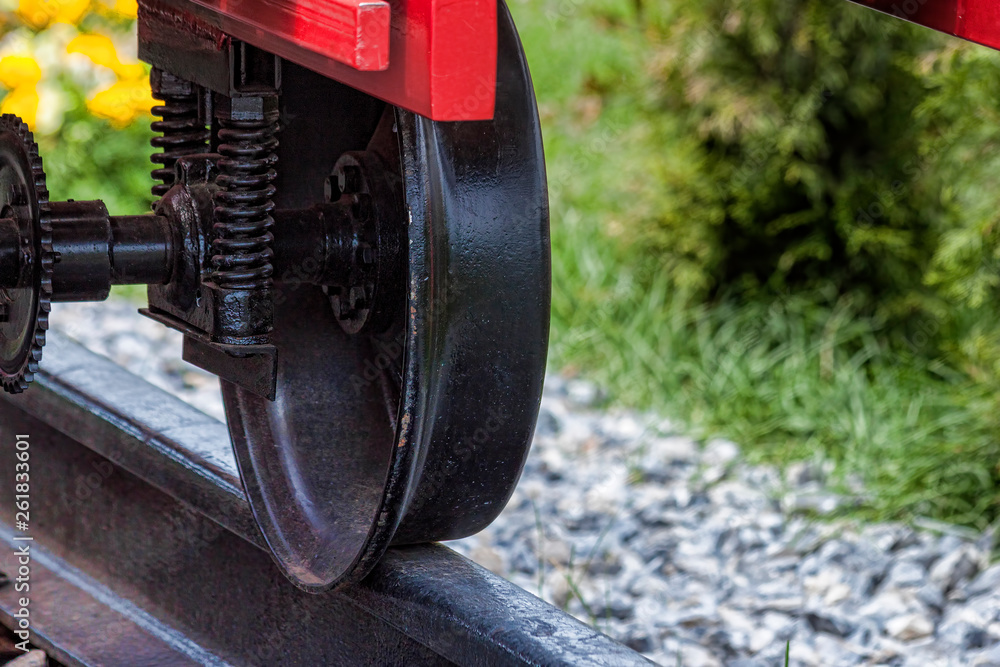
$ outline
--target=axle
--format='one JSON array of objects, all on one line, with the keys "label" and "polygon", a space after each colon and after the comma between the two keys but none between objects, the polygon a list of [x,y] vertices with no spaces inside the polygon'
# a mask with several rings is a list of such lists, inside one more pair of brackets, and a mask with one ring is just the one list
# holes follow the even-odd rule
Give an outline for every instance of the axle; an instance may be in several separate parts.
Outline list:
[{"label": "axle", "polygon": [[[110,216],[102,201],[50,202],[54,256],[52,302],[97,302],[107,299],[112,285],[165,285],[171,282],[175,267],[194,260],[192,249],[182,244],[169,217],[161,215]],[[274,214],[282,233],[274,241],[273,260],[275,283],[279,286],[319,285],[330,289],[349,288],[356,265],[369,266],[375,264],[375,250],[360,237],[357,214],[361,210],[350,196],[336,202],[303,210],[278,211]],[[21,253],[17,223],[13,218],[1,218],[0,223],[0,290],[20,287],[27,257]],[[204,237],[201,242],[207,246],[211,239]]]},{"label": "axle", "polygon": [[[52,302],[81,301],[102,301],[107,298],[112,285],[163,283],[169,281],[175,248],[169,221],[161,216],[110,216],[102,201],[79,202],[69,201],[49,203],[53,228],[54,272]],[[20,246],[18,226],[15,218],[0,219],[0,288],[11,289],[22,286],[24,258],[18,251]]]}]

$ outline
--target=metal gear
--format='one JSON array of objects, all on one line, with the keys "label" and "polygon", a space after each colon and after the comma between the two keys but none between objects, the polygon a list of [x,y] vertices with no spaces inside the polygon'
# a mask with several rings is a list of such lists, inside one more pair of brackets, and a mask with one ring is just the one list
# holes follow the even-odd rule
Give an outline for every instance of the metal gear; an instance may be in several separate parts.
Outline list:
[{"label": "metal gear", "polygon": [[16,115],[4,114],[0,116],[0,223],[15,225],[20,242],[19,273],[16,287],[0,289],[0,384],[7,393],[16,394],[23,392],[37,373],[48,328],[51,306],[53,265],[55,260],[46,179],[37,145],[27,125]]}]

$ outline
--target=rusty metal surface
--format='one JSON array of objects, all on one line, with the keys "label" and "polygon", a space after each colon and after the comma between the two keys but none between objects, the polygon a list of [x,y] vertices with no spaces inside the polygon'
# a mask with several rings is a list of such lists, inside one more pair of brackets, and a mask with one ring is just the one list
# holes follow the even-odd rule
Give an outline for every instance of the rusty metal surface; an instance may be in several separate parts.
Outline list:
[{"label": "rusty metal surface", "polygon": [[[52,344],[60,349],[32,392],[0,402],[0,497],[12,496],[13,434],[29,432],[33,443],[33,519],[36,640],[66,664],[256,664],[288,665],[429,664],[617,665],[650,664],[639,655],[443,547],[434,545],[392,549],[366,580],[341,592],[310,595],[295,588],[282,576],[262,547],[239,483],[224,426],[103,359],[54,334]],[[82,615],[93,614],[94,627],[114,628],[115,641],[72,629]],[[0,502],[0,542],[10,540],[11,508]],[[0,588],[0,621],[9,625],[11,608],[9,588]],[[0,557],[0,569],[10,564]],[[9,543],[0,544],[5,556]]]}]

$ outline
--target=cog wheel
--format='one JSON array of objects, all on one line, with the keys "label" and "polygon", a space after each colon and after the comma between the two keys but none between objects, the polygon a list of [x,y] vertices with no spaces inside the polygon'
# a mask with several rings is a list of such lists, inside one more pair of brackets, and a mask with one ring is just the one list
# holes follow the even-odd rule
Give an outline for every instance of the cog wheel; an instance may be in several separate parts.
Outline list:
[{"label": "cog wheel", "polygon": [[0,384],[7,393],[16,394],[23,392],[37,373],[48,328],[51,305],[54,256],[46,179],[37,145],[27,125],[16,115],[4,114],[0,116],[0,217],[16,225],[20,242],[20,270],[16,285],[0,289]]}]

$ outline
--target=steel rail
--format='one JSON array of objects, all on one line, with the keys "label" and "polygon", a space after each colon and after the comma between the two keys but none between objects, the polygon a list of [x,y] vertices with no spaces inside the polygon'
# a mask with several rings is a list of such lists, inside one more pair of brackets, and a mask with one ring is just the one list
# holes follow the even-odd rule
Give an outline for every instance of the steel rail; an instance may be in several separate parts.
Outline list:
[{"label": "steel rail", "polygon": [[[13,579],[16,571],[13,497],[16,435],[31,435],[30,607],[32,641],[64,665],[300,664],[305,665],[393,664],[528,665],[650,665],[643,657],[441,545],[393,549],[362,584],[320,596],[301,592],[282,577],[264,550],[242,489],[224,425],[56,333],[49,344],[57,349],[32,392],[0,399],[0,569]],[[0,622],[13,629],[21,594],[0,576]]]}]

